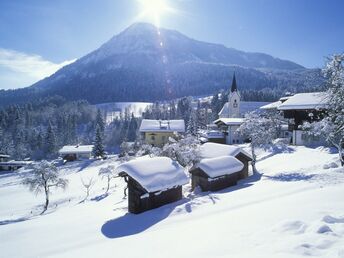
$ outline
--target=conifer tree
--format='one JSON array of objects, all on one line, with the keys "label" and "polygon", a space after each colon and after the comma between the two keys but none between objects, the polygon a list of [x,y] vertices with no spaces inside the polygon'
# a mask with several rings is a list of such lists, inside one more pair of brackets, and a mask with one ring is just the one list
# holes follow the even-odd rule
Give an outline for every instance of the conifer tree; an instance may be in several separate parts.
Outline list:
[{"label": "conifer tree", "polygon": [[50,122],[47,129],[46,140],[46,152],[48,157],[54,157],[56,153],[57,149],[57,142],[55,133],[52,126]]},{"label": "conifer tree", "polygon": [[93,154],[94,158],[99,158],[99,157],[103,158],[105,156],[105,152],[103,144],[103,136],[101,130],[101,129],[98,125],[96,128],[95,139],[95,141],[93,149]]}]

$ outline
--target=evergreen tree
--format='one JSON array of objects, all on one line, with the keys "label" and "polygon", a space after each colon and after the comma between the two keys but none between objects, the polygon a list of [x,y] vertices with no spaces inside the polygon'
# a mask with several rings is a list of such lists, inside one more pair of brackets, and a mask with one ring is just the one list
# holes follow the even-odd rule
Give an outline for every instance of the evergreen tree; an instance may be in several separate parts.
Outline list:
[{"label": "evergreen tree", "polygon": [[46,153],[48,157],[53,157],[56,155],[57,149],[57,142],[55,133],[52,126],[51,122],[50,121],[47,129],[46,138]]},{"label": "evergreen tree", "polygon": [[94,158],[98,158],[99,157],[103,158],[105,156],[105,152],[103,144],[103,135],[99,126],[96,127],[95,140],[93,150],[93,154]]},{"label": "evergreen tree", "polygon": [[97,110],[96,123],[96,127],[98,126],[100,130],[100,131],[103,135],[105,130],[105,125],[102,114],[100,110],[100,109]]},{"label": "evergreen tree", "polygon": [[189,120],[187,124],[187,133],[193,135],[194,137],[197,133],[198,127],[197,119],[197,115],[194,109],[193,111],[192,109]]}]

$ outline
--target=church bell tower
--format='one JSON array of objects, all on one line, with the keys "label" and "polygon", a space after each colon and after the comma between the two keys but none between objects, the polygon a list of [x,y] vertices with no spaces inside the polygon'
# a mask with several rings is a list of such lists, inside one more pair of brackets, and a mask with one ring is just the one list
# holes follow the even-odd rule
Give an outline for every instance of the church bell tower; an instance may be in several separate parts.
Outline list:
[{"label": "church bell tower", "polygon": [[240,96],[239,92],[237,88],[236,78],[234,72],[231,88],[228,98],[229,109],[228,107],[229,112],[228,117],[231,118],[239,118],[240,116]]}]

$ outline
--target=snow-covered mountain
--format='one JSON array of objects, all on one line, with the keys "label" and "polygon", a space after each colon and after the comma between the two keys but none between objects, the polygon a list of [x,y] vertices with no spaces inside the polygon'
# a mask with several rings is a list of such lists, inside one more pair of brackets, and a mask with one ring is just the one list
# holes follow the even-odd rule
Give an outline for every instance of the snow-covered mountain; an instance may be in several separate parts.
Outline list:
[{"label": "snow-covered mountain", "polygon": [[233,72],[237,72],[237,80],[242,90],[261,90],[265,88],[275,88],[281,90],[299,90],[304,88],[317,86],[319,82],[319,71],[306,69],[300,65],[286,60],[282,60],[263,53],[249,53],[226,47],[222,45],[206,43],[192,39],[174,30],[159,29],[148,23],[136,23],[111,39],[96,50],[69,65],[64,67],[51,76],[40,81],[30,87],[14,91],[0,92],[0,99],[2,103],[11,102],[18,102],[36,97],[58,94],[72,100],[79,99],[86,99],[92,103],[98,103],[118,101],[153,101],[191,95],[211,94],[220,89],[227,88],[230,83]]}]

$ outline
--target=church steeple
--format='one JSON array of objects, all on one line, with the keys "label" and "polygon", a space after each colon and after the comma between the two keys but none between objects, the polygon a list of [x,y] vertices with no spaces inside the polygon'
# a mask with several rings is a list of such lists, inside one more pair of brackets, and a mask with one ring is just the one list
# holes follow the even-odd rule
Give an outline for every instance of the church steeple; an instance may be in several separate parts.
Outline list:
[{"label": "church steeple", "polygon": [[236,82],[235,71],[233,77],[232,81],[231,92],[233,92],[237,91],[237,83]]}]

